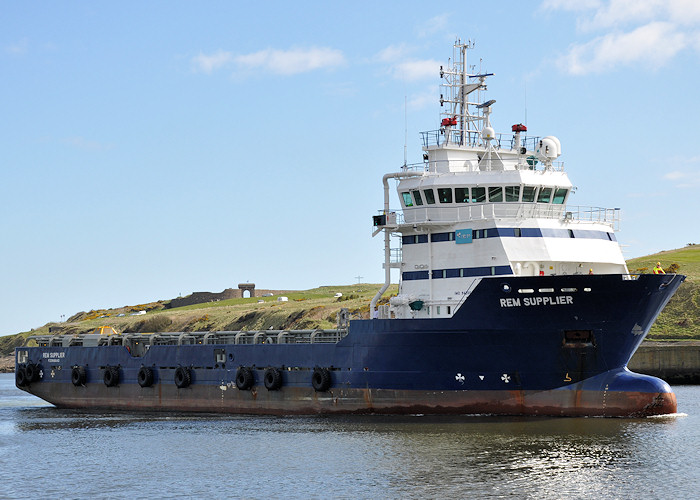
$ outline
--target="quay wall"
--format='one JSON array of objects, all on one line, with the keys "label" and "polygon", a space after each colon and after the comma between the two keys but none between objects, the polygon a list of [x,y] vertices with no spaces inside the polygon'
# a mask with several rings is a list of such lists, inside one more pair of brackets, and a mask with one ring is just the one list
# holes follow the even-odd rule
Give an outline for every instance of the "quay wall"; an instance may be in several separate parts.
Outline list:
[{"label": "quay wall", "polygon": [[660,342],[644,341],[628,364],[628,368],[632,371],[659,377],[671,384],[700,384],[700,341],[672,341]]}]

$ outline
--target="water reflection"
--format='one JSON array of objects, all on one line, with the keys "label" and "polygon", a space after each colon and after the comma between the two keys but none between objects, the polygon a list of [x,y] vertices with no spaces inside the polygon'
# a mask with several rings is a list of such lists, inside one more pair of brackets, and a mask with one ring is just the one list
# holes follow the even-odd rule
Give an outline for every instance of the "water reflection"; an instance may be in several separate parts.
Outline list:
[{"label": "water reflection", "polygon": [[320,496],[403,498],[429,497],[606,498],[661,498],[688,497],[699,488],[700,474],[692,460],[700,443],[700,387],[677,391],[689,418],[629,419],[575,418],[559,419],[476,416],[448,417],[420,416],[260,417],[158,413],[91,412],[31,406],[29,400],[10,406],[0,406],[0,468],[15,471],[14,464],[32,464],[31,474],[15,473],[0,485],[0,497],[27,496],[119,497],[170,496],[245,497]]}]

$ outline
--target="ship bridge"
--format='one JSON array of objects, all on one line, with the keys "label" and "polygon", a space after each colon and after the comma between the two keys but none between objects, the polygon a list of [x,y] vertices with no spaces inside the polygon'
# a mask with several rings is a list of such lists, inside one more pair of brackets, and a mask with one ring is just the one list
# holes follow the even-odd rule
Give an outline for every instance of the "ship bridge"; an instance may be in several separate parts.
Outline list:
[{"label": "ship bridge", "polygon": [[[391,299],[390,306],[379,313],[383,317],[416,318],[451,316],[458,310],[455,306],[481,279],[497,276],[533,276],[579,274],[627,274],[627,268],[615,236],[620,220],[620,209],[572,206],[567,204],[574,189],[561,161],[562,145],[556,136],[526,137],[527,127],[520,123],[513,125],[510,134],[496,134],[489,119],[496,100],[484,100],[487,79],[492,73],[469,74],[466,70],[466,43],[455,45],[454,65],[440,68],[444,81],[440,102],[444,109],[440,130],[423,133],[424,163],[404,167],[398,172],[384,176],[385,203],[380,215],[374,218],[375,234],[385,231],[385,286],[373,301],[372,309],[390,282],[390,269],[397,268],[400,273],[399,295]],[[389,209],[388,181],[396,179],[400,210]],[[391,235],[400,240],[400,247],[391,247]]]}]

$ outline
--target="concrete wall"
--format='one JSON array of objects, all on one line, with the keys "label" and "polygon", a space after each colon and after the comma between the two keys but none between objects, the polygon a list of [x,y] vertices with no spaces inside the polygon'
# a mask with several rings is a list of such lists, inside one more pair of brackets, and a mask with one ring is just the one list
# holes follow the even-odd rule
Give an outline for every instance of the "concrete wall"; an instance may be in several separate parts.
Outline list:
[{"label": "concrete wall", "polygon": [[629,363],[628,368],[632,371],[656,376],[672,384],[700,384],[700,341],[655,342],[645,341],[639,348]]}]

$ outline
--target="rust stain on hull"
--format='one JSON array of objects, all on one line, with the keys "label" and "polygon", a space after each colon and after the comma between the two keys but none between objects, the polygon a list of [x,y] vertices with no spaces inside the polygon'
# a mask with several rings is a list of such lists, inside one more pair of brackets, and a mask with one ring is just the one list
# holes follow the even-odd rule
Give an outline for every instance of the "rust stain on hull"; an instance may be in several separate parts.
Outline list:
[{"label": "rust stain on hull", "polygon": [[193,385],[182,390],[171,385],[157,384],[146,389],[132,383],[110,388],[99,383],[76,387],[69,383],[33,384],[25,390],[59,407],[81,408],[164,411],[214,412],[237,414],[270,414],[274,415],[375,413],[380,414],[488,414],[511,415],[639,417],[674,413],[678,410],[675,393],[656,393],[576,390],[526,391],[422,391],[370,389],[332,389],[327,392],[317,392],[310,388],[285,387],[277,391],[268,391],[263,388],[244,391],[231,388],[223,392],[218,385]]}]

